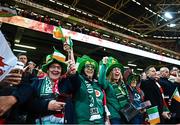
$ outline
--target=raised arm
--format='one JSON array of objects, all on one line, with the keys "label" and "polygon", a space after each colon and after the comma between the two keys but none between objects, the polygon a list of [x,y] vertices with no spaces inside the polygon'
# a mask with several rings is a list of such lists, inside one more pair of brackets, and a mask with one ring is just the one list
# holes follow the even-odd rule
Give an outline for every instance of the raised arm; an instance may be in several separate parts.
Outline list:
[{"label": "raised arm", "polygon": [[98,80],[99,84],[104,88],[102,89],[106,89],[108,86],[108,81],[106,79],[106,72],[107,66],[106,66],[108,58],[109,57],[103,57],[102,62],[103,63],[100,68],[99,71],[99,76]]}]

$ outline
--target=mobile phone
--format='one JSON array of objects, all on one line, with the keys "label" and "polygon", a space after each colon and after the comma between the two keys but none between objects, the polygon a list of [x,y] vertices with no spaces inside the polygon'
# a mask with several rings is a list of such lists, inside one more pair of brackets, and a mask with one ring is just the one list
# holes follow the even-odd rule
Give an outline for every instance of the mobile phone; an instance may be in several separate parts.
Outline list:
[{"label": "mobile phone", "polygon": [[140,105],[141,108],[143,109],[148,107],[151,106],[151,102],[148,100],[149,101],[142,102]]}]

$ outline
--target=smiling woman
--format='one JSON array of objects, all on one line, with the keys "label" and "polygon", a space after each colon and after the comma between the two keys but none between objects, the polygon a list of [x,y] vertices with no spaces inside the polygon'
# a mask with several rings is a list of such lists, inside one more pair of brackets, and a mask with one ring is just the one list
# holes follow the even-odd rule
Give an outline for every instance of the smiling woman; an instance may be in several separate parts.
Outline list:
[{"label": "smiling woman", "polygon": [[[72,110],[71,112],[72,106],[71,101],[71,97],[70,93],[72,93],[73,89],[77,88],[72,85],[70,85],[70,83],[65,74],[67,69],[67,65],[65,62],[65,58],[66,58],[63,54],[56,50],[55,50],[53,54],[48,55],[46,58],[46,62],[42,67],[42,69],[46,74],[43,78],[35,79],[32,84],[32,85],[34,89],[34,94],[29,106],[30,110],[29,112],[28,119],[29,123],[44,124],[56,124],[73,123],[73,115],[70,115],[74,112]],[[68,110],[71,114],[67,113]]]}]

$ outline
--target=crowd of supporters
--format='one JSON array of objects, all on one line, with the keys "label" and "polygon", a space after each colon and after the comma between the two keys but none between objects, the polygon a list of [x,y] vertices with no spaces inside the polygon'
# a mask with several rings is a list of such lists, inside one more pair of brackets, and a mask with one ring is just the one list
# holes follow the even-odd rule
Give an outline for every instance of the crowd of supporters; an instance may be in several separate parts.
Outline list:
[{"label": "crowd of supporters", "polygon": [[147,111],[151,108],[157,108],[160,123],[179,123],[180,111],[180,100],[173,97],[176,90],[179,91],[180,87],[180,73],[178,68],[174,67],[170,70],[166,67],[161,67],[158,74],[154,66],[148,66],[142,74],[138,74],[129,69],[125,70],[122,64],[118,60],[113,57],[105,57],[98,63],[87,55],[77,58],[76,62],[72,59],[68,57],[69,60],[65,60],[65,56],[57,50],[46,56],[46,63],[39,68],[36,68],[35,62],[29,61],[28,63],[28,57],[24,54],[19,54],[17,59],[25,65],[21,72],[15,72],[12,70],[6,78],[0,82],[0,109],[1,123],[16,123],[57,124],[116,124],[147,124],[152,122]]},{"label": "crowd of supporters", "polygon": [[[74,59],[73,48],[69,47],[67,51],[67,59],[60,51],[56,50],[48,55],[44,55],[46,58],[45,63],[40,67],[36,67],[36,64],[32,61],[28,61],[28,57],[24,54],[17,54],[18,64],[21,68],[12,69],[8,75],[0,82],[0,124],[8,124],[12,123],[19,124],[154,124],[159,123],[163,124],[168,123],[175,124],[180,123],[180,98],[179,94],[180,88],[180,70],[176,67],[172,67],[169,71],[169,67],[161,67],[158,72],[154,66],[148,66],[141,75],[130,69],[125,70],[123,65],[115,57],[103,57],[101,61],[98,62],[87,55],[83,55],[82,57],[78,57],[76,61]],[[48,17],[45,16],[47,23],[50,23]]]}]

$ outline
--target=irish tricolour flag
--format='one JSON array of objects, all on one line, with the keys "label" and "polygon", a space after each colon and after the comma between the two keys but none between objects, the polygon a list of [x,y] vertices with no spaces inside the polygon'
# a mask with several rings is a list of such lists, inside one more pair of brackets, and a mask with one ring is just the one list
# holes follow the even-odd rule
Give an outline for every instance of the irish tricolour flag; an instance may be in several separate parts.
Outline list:
[{"label": "irish tricolour flag", "polygon": [[64,38],[63,32],[61,26],[57,27],[54,27],[53,32],[53,37],[59,40],[62,40],[64,43],[65,39],[65,36]]},{"label": "irish tricolour flag", "polygon": [[180,97],[179,93],[178,88],[176,88],[172,96],[172,98],[179,102],[180,102]]},{"label": "irish tricolour flag", "polygon": [[149,119],[149,123],[151,124],[155,124],[160,123],[160,118],[158,110],[158,108],[159,107],[156,106],[152,107],[148,109],[147,110],[148,115]]},{"label": "irish tricolour flag", "polygon": [[53,54],[53,58],[59,61],[64,62],[65,62],[66,58],[63,54],[56,50],[55,50]]}]

